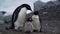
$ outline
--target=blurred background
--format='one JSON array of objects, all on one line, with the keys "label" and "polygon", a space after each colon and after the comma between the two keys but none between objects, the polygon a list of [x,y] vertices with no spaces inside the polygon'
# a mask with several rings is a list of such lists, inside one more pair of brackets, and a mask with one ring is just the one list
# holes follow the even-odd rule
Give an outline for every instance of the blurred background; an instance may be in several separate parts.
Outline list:
[{"label": "blurred background", "polygon": [[60,0],[0,0],[0,24],[10,24],[11,22],[12,14],[16,8],[22,4],[26,4],[25,3],[30,5],[32,9],[33,10],[31,13],[31,11],[27,12],[28,14],[27,13],[27,18],[32,16],[33,15],[33,11],[39,11],[37,12],[39,12],[39,15],[41,23],[42,29],[40,29],[44,32],[56,33],[60,33]]}]

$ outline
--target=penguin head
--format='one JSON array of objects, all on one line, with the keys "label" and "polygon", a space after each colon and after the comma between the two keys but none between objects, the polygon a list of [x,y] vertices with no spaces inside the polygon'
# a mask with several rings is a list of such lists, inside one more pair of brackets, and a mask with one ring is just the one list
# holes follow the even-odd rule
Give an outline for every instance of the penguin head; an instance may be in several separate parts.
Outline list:
[{"label": "penguin head", "polygon": [[27,20],[28,22],[32,22],[33,20],[30,16]]},{"label": "penguin head", "polygon": [[34,15],[38,15],[38,11],[34,11]]},{"label": "penguin head", "polygon": [[23,4],[21,5],[22,9],[24,7],[26,7],[27,10],[31,10],[32,11],[31,7],[27,4]]}]

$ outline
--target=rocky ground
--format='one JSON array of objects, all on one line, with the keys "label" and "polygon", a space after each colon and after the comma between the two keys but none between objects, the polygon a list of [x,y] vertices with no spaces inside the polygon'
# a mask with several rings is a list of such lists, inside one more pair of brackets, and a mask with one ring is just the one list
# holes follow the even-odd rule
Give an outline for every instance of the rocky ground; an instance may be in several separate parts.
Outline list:
[{"label": "rocky ground", "polygon": [[5,30],[5,27],[8,25],[2,24],[4,25],[0,25],[0,34],[43,34],[45,33],[35,32],[30,33],[18,32],[10,30]]},{"label": "rocky ground", "polygon": [[44,32],[35,32],[29,33],[19,32],[11,30],[7,30],[5,29],[7,25],[8,26],[7,24],[0,24],[0,34],[60,34],[60,19],[59,21],[53,20],[49,21],[45,20],[46,21],[42,21],[42,31]]}]

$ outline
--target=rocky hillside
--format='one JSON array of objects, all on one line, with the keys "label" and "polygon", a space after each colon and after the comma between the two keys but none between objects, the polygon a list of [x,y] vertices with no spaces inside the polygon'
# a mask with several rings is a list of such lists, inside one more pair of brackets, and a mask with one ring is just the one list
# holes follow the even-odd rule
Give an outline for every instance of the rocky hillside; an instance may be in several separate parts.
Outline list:
[{"label": "rocky hillside", "polygon": [[42,21],[41,26],[42,26],[41,30],[44,32],[47,32],[48,34],[51,33],[59,33],[60,34],[60,2],[58,1],[49,1],[51,2],[47,2],[45,6],[39,10],[37,11],[39,11],[39,15]]},{"label": "rocky hillside", "polygon": [[42,8],[44,9],[39,10],[39,13],[43,20],[60,20],[60,4],[55,5],[57,4],[53,2],[49,2]]},{"label": "rocky hillside", "polygon": [[37,0],[39,1],[34,2],[34,11],[36,11],[42,8],[45,4],[44,2]]}]

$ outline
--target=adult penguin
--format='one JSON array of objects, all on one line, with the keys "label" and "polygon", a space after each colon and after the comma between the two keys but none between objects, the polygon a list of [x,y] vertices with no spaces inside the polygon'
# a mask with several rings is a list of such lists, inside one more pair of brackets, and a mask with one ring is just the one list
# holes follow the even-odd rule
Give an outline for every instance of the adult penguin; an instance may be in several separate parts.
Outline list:
[{"label": "adult penguin", "polygon": [[21,6],[17,7],[13,13],[12,18],[12,22],[10,27],[6,29],[17,29],[19,27],[23,27],[23,25],[25,21],[27,10],[31,10],[32,11],[30,6],[27,4],[22,4]]}]

